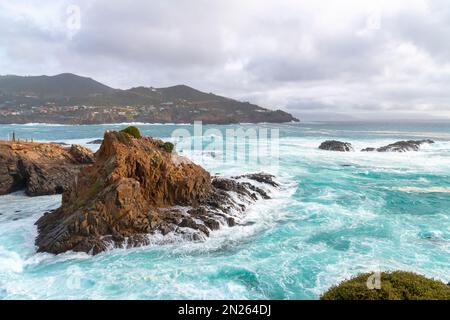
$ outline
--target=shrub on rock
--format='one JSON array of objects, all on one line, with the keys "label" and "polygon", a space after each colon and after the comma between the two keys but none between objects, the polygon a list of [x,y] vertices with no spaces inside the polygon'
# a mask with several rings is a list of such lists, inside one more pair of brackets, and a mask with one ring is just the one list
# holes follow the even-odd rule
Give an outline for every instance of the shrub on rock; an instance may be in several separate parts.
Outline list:
[{"label": "shrub on rock", "polygon": [[322,300],[450,300],[450,287],[443,282],[427,278],[423,276],[410,272],[397,271],[393,272],[381,272],[381,278],[380,289],[368,289],[367,282],[372,273],[361,274],[349,280],[344,281],[338,285],[331,288],[324,293],[320,298]]},{"label": "shrub on rock", "polygon": [[134,126],[130,126],[126,128],[120,131],[120,132],[129,134],[131,136],[137,139],[140,139],[142,136],[138,128]]},{"label": "shrub on rock", "polygon": [[169,153],[173,153],[172,152],[174,148],[174,144],[169,142],[166,142],[161,145],[161,147],[162,149]]}]

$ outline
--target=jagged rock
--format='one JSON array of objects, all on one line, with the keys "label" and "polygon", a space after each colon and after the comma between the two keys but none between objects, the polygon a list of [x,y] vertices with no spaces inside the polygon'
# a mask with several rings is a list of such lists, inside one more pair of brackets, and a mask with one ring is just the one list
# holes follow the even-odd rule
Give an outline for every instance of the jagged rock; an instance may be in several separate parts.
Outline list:
[{"label": "jagged rock", "polygon": [[419,150],[421,145],[426,143],[428,144],[432,144],[435,142],[432,140],[427,139],[425,140],[419,140],[399,141],[376,149],[374,148],[368,148],[361,150],[366,152],[368,151],[389,152],[398,152],[417,151]]},{"label": "jagged rock", "polygon": [[[238,223],[247,205],[258,199],[269,197],[265,191],[249,183],[223,178],[211,178],[209,173],[188,159],[160,148],[162,141],[147,137],[135,138],[125,132],[106,132],[94,165],[83,169],[75,180],[70,190],[64,191],[61,208],[47,213],[37,221],[38,235],[36,242],[38,250],[58,254],[69,250],[98,253],[113,247],[130,247],[146,245],[164,236],[162,242],[178,237],[187,240],[201,240],[223,225],[233,226]],[[271,185],[276,185],[271,176],[258,175],[259,179]]]},{"label": "jagged rock", "polygon": [[331,151],[333,151],[348,152],[353,151],[353,148],[351,144],[350,143],[333,140],[329,140],[324,142],[319,146],[319,149]]},{"label": "jagged rock", "polygon": [[261,173],[257,173],[253,174],[248,174],[235,177],[233,178],[238,179],[240,179],[245,178],[256,181],[262,183],[270,185],[274,187],[279,187],[279,184],[277,183],[272,179],[276,178],[272,175]]},{"label": "jagged rock", "polygon": [[0,141],[0,194],[5,194],[24,189],[27,195],[33,196],[55,194],[62,193],[70,184],[79,171],[82,166],[93,163],[93,155],[91,151],[80,146],[64,147],[58,144],[26,142]]},{"label": "jagged rock", "polygon": [[408,141],[401,141],[382,147],[377,149],[378,152],[400,152],[413,151],[417,151],[419,150],[421,145],[426,143],[431,144],[435,142],[431,140],[420,140],[416,141],[410,140]]},{"label": "jagged rock", "polygon": [[90,164],[94,163],[95,159],[95,158],[91,150],[88,149],[79,145],[72,145],[70,148],[69,152],[78,163],[83,164]]},{"label": "jagged rock", "polygon": [[378,150],[375,148],[370,147],[368,148],[363,149],[360,151],[365,152],[374,152]]},{"label": "jagged rock", "polygon": [[102,144],[103,140],[104,139],[98,139],[94,140],[86,143],[89,144]]}]

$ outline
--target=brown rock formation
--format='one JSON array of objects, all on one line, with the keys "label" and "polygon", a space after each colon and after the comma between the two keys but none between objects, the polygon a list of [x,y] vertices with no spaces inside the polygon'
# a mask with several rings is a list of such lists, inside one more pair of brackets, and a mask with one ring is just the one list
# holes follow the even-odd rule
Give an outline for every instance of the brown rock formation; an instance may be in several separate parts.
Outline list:
[{"label": "brown rock formation", "polygon": [[94,157],[91,151],[80,146],[74,145],[68,148],[58,144],[24,142],[0,141],[0,194],[5,194],[24,189],[28,195],[32,196],[54,194],[62,193],[70,184],[74,176],[78,174],[80,167],[87,164],[93,163]]},{"label": "brown rock formation", "polygon": [[[148,244],[156,238],[170,241],[171,238],[181,238],[189,240],[198,240],[207,237],[211,230],[216,230],[222,225],[232,226],[236,223],[237,215],[245,209],[245,205],[259,198],[268,198],[267,192],[247,182],[243,182],[222,178],[211,178],[208,172],[188,159],[167,151],[162,141],[147,137],[135,138],[123,132],[106,132],[100,149],[96,154],[96,161],[94,165],[83,169],[75,180],[71,190],[64,192],[62,206],[57,210],[47,213],[37,221],[39,234],[36,240],[38,250],[57,254],[69,250],[89,252],[95,254],[112,247],[130,247]],[[230,196],[229,191],[234,191],[242,201],[236,201]],[[260,179],[271,181],[271,176],[260,175]]]}]

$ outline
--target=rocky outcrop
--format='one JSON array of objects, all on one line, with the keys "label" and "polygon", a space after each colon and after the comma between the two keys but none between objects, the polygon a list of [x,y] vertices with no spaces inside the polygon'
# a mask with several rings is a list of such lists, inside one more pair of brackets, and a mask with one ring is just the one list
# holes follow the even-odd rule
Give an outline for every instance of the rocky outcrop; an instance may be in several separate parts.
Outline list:
[{"label": "rocky outcrop", "polygon": [[272,175],[257,173],[253,174],[247,174],[239,176],[234,177],[234,179],[247,179],[259,182],[265,184],[270,185],[273,187],[279,187],[279,184],[274,181],[274,176]]},{"label": "rocky outcrop", "polygon": [[375,151],[380,152],[398,152],[417,151],[419,150],[421,145],[424,144],[432,144],[435,142],[432,140],[426,139],[428,140],[418,140],[400,141],[378,148],[366,148],[360,151],[367,152],[371,152]]},{"label": "rocky outcrop", "polygon": [[0,194],[5,194],[24,189],[27,195],[34,196],[54,194],[61,194],[70,184],[73,179],[78,173],[82,166],[93,163],[94,157],[90,150],[76,145],[69,147],[65,147],[61,145],[46,143],[0,141]]},{"label": "rocky outcrop", "polygon": [[95,159],[95,158],[91,150],[86,148],[79,145],[72,145],[70,148],[69,152],[77,163],[82,164],[90,164],[94,163]]},{"label": "rocky outcrop", "polygon": [[319,146],[319,149],[331,151],[333,151],[348,152],[353,151],[353,148],[351,144],[350,143],[333,140],[329,140],[324,142]]},{"label": "rocky outcrop", "polygon": [[[397,152],[418,151],[421,145],[426,144],[433,144],[435,141],[428,139],[424,140],[416,140],[400,141],[378,148],[369,147],[361,150],[363,152]],[[350,143],[333,140],[329,140],[322,143],[319,147],[319,149],[333,151],[349,152],[354,150]]]},{"label": "rocky outcrop", "polygon": [[213,177],[201,167],[167,149],[162,141],[146,137],[136,138],[124,132],[107,132],[96,156],[95,164],[83,169],[75,180],[70,190],[64,191],[61,208],[47,213],[37,221],[38,235],[36,242],[38,250],[58,254],[69,250],[87,252],[95,254],[114,247],[134,247],[156,242],[170,242],[176,239],[199,240],[206,238],[212,231],[224,226],[233,226],[239,222],[247,205],[259,199],[270,197],[263,186],[276,185],[272,176],[261,174],[238,177],[231,179],[220,177]]}]

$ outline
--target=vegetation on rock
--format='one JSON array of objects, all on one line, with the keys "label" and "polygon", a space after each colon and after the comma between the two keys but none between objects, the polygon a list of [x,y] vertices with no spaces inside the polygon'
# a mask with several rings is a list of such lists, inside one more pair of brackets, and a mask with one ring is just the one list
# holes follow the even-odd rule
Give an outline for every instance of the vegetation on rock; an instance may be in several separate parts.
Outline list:
[{"label": "vegetation on rock", "polygon": [[124,132],[120,131],[113,131],[112,133],[121,143],[125,143],[125,144],[129,142],[131,137],[130,135]]},{"label": "vegetation on rock", "polygon": [[397,271],[393,272],[382,272],[381,275],[380,289],[368,289],[367,282],[372,273],[361,274],[349,280],[344,281],[338,285],[331,288],[321,296],[321,300],[450,300],[450,287],[442,282],[425,277],[411,272]]},{"label": "vegetation on rock", "polygon": [[174,148],[174,144],[169,142],[166,142],[162,144],[161,147],[163,149],[167,152],[170,153],[172,153]]},{"label": "vegetation on rock", "polygon": [[120,132],[125,133],[126,133],[137,139],[140,139],[142,136],[138,128],[134,126],[130,126],[120,131]]}]

